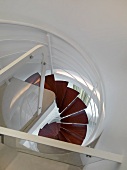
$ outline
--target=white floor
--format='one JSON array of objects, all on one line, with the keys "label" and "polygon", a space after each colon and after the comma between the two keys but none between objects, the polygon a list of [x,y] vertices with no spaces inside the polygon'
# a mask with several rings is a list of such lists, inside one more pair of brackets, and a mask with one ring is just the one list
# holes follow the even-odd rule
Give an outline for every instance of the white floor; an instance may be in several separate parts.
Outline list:
[{"label": "white floor", "polygon": [[18,154],[8,167],[7,166],[6,170],[81,170],[80,168],[66,164],[50,160],[43,158],[42,158],[35,156],[23,153],[18,153]]}]

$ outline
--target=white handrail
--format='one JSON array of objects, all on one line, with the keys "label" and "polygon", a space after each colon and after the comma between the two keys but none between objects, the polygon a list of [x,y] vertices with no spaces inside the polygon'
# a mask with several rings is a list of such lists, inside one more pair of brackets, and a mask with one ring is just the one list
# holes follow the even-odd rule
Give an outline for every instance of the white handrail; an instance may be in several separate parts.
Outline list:
[{"label": "white handrail", "polygon": [[[28,63],[28,60],[32,59],[34,54],[39,50],[40,50],[40,55],[46,59],[47,55],[47,52],[45,46],[41,45],[38,45],[34,47],[27,52],[22,55],[6,66],[0,70],[0,81],[1,83],[4,79],[5,81],[8,80],[12,75],[13,77],[14,72],[19,69],[19,67],[23,66],[27,61]],[[38,112],[41,113],[42,109],[43,92],[44,88],[44,79],[45,75],[43,73],[43,76],[41,71],[41,86],[39,90],[39,95],[38,108]],[[42,71],[44,70],[42,66]]]},{"label": "white handrail", "polygon": [[0,82],[2,82],[2,81],[7,79],[11,77],[17,69],[26,63],[27,60],[28,62],[28,60],[33,58],[30,58],[31,55],[38,50],[40,50],[40,53],[43,53],[43,55],[46,55],[46,50],[44,46],[42,45],[38,45],[34,47],[24,54],[22,55],[18,58],[6,66],[0,70]]},{"label": "white handrail", "polygon": [[112,152],[101,151],[103,150],[97,150],[92,148],[84,147],[82,146],[69,143],[56,140],[44,137],[37,136],[22,132],[14,130],[8,129],[9,128],[0,127],[0,133],[1,135],[5,135],[16,138],[21,139],[38,143],[44,145],[46,145],[58,148],[67,150],[81,154],[89,155],[92,156],[108,160],[113,161],[118,163],[122,163],[123,157],[123,155],[111,153]]}]

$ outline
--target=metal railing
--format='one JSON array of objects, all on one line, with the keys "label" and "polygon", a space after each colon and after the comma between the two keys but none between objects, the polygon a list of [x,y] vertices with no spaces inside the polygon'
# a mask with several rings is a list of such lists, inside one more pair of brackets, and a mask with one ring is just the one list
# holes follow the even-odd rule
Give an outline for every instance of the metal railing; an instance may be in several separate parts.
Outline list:
[{"label": "metal railing", "polygon": [[[32,153],[32,152],[38,156],[41,154],[42,154],[42,158],[44,155],[44,157],[63,162],[69,163],[74,165],[79,164],[74,161],[73,163],[72,156],[73,158],[75,154],[79,157],[83,158],[84,161],[86,158],[90,160],[91,158],[99,158],[103,160],[108,160],[119,163],[122,163],[123,157],[123,155],[117,154],[112,153],[104,151],[86,147],[69,143],[56,140],[48,138],[37,136],[26,133],[13,130],[6,128],[0,127],[1,143],[16,149],[20,151],[25,152]],[[26,142],[31,142],[32,142],[32,146],[35,143],[38,149],[36,152],[30,148],[24,146],[20,144]],[[68,156],[68,159],[63,159],[63,156],[67,156],[66,154],[68,154],[71,153]],[[85,161],[82,162],[82,166],[86,165],[85,164]],[[81,167],[81,163],[80,161],[80,165]],[[23,141],[25,142],[21,142],[22,141]],[[95,160],[96,163],[96,159]]]}]

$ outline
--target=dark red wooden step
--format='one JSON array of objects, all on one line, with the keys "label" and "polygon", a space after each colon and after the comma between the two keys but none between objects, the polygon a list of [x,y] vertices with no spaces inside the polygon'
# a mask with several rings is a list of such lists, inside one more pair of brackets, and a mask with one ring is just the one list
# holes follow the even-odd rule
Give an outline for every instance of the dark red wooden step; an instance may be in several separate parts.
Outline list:
[{"label": "dark red wooden step", "polygon": [[69,143],[71,143],[81,145],[83,141],[83,139],[82,139],[78,136],[69,132],[66,130],[61,128],[60,131],[62,134],[63,136],[64,134],[64,136]]},{"label": "dark red wooden step", "polygon": [[83,111],[80,111],[70,115],[69,116],[62,119],[61,118],[61,122],[70,123],[77,123],[84,124],[88,124],[88,118],[86,114],[85,110],[81,110]]},{"label": "dark red wooden step", "polygon": [[54,76],[52,73],[51,75],[45,76],[45,83],[44,88],[52,91],[56,94],[56,86]]},{"label": "dark red wooden step", "polygon": [[46,124],[41,130],[40,128],[38,135],[41,136],[50,138],[54,138],[54,136],[49,126],[49,124]]},{"label": "dark red wooden step", "polygon": [[61,114],[61,115],[59,116],[64,117],[73,113],[79,112],[80,111],[86,108],[87,107],[83,101],[81,99],[77,98],[71,103],[71,105],[66,108]]},{"label": "dark red wooden step", "polygon": [[59,109],[60,114],[72,101],[74,101],[74,100],[78,95],[80,93],[68,87],[67,88],[62,104]]},{"label": "dark red wooden step", "polygon": [[56,100],[57,106],[59,109],[63,101],[66,91],[68,83],[69,82],[63,81],[56,81]]},{"label": "dark red wooden step", "polygon": [[25,80],[25,82],[30,83],[35,85],[40,86],[40,82],[41,78],[40,74],[38,72],[32,75],[28,78]]},{"label": "dark red wooden step", "polygon": [[68,142],[67,141],[66,139],[61,132],[59,132],[58,137],[60,141]]},{"label": "dark red wooden step", "polygon": [[58,135],[60,128],[60,124],[58,124],[54,122],[55,123],[47,124],[41,129],[39,131],[38,135],[41,136],[50,138],[55,139],[59,139],[58,136]]},{"label": "dark red wooden step", "polygon": [[54,136],[57,136],[59,132],[61,124],[59,123],[54,122],[50,124],[49,123],[49,128],[50,128]]},{"label": "dark red wooden step", "polygon": [[81,138],[82,138],[83,141],[86,135],[87,129],[87,125],[75,124],[61,124],[61,128],[60,131],[62,128],[68,130],[71,134],[75,134]]}]

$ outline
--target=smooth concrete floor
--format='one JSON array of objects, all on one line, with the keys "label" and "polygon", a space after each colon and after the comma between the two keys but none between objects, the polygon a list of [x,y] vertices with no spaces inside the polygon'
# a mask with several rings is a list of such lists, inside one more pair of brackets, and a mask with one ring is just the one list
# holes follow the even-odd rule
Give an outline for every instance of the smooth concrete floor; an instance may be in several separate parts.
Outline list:
[{"label": "smooth concrete floor", "polygon": [[23,153],[21,153],[19,152],[18,154],[8,167],[7,166],[6,170],[81,170],[80,168],[66,164],[59,162],[54,161],[39,157]]}]

